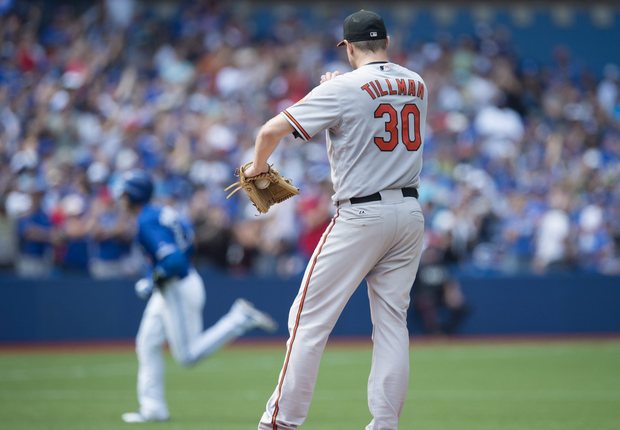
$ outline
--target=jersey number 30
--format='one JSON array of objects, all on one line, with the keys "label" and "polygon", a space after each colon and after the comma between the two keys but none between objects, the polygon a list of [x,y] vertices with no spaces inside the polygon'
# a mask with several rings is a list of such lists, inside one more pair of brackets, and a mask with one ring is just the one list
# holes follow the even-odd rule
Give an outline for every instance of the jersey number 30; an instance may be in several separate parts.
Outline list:
[{"label": "jersey number 30", "polygon": [[381,151],[393,151],[396,147],[400,138],[408,151],[417,151],[421,145],[420,126],[420,111],[417,105],[413,104],[405,104],[399,113],[391,104],[381,103],[374,112],[374,117],[380,119],[387,117],[385,121],[385,130],[389,135],[387,139],[380,137],[374,137],[374,142]]}]

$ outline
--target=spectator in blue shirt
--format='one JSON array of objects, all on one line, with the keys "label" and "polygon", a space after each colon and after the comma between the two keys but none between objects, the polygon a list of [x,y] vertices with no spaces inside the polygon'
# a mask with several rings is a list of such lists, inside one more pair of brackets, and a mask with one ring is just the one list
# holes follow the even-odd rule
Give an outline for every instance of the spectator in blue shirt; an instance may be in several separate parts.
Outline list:
[{"label": "spectator in blue shirt", "polygon": [[27,213],[20,217],[17,222],[18,243],[19,249],[19,256],[17,260],[16,269],[19,276],[26,277],[41,277],[48,276],[52,273],[53,265],[53,245],[57,236],[49,216],[45,211],[42,204],[45,194],[45,186],[42,184],[35,184],[31,189],[31,206]]},{"label": "spectator in blue shirt", "polygon": [[62,239],[62,249],[60,261],[60,266],[65,273],[70,273],[85,274],[88,272],[89,256],[90,228],[87,222],[85,198],[75,192],[64,197],[61,202],[61,208],[62,223],[60,227],[60,232]]},{"label": "spectator in blue shirt", "polygon": [[93,277],[101,279],[120,277],[133,274],[132,243],[135,232],[135,223],[130,217],[128,212],[117,206],[114,201],[106,192],[94,198],[90,221],[92,238],[90,272]]}]

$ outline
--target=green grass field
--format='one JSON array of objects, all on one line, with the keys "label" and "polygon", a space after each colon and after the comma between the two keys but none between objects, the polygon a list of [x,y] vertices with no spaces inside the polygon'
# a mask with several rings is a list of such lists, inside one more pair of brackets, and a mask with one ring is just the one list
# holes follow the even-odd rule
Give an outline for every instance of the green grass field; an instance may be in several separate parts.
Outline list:
[{"label": "green grass field", "polygon": [[[412,350],[412,372],[409,394],[401,419],[400,430],[614,430],[620,428],[620,340],[574,342],[414,344]],[[149,428],[160,430],[191,429],[242,430],[255,429],[265,403],[273,388],[283,359],[284,346],[241,346],[225,349],[192,369],[183,369],[168,358],[167,388],[172,420],[166,423],[131,425],[120,422],[120,413],[136,409],[135,390],[136,361],[132,349],[23,352],[0,350],[0,428],[10,430],[32,429],[69,430]],[[320,375],[309,417],[304,428],[324,430],[361,430],[371,418],[366,405],[366,383],[370,360],[369,346],[334,345],[328,347],[323,359]]]}]

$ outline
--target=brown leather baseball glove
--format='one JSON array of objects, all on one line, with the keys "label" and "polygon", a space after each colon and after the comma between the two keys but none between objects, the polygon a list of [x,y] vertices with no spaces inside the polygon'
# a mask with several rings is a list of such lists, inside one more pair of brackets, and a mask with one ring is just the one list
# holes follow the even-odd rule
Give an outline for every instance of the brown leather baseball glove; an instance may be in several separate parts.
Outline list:
[{"label": "brown leather baseball glove", "polygon": [[271,206],[299,194],[299,189],[292,184],[291,180],[281,176],[279,172],[270,165],[268,171],[253,177],[245,177],[244,172],[253,162],[248,162],[237,169],[235,173],[240,180],[228,186],[225,191],[231,190],[227,197],[229,198],[240,190],[245,191],[251,201],[260,213],[267,213]]}]

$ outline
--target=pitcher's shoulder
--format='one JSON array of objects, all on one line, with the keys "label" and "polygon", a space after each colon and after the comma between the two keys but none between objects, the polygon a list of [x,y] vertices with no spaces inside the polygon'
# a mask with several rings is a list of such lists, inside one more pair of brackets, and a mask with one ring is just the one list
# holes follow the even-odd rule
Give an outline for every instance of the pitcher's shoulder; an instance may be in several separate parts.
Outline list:
[{"label": "pitcher's shoulder", "polygon": [[396,71],[397,71],[403,74],[403,75],[407,75],[414,79],[418,81],[424,82],[424,80],[420,74],[413,70],[401,65],[392,63]]}]

